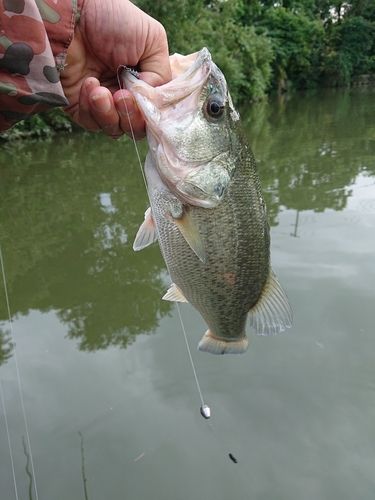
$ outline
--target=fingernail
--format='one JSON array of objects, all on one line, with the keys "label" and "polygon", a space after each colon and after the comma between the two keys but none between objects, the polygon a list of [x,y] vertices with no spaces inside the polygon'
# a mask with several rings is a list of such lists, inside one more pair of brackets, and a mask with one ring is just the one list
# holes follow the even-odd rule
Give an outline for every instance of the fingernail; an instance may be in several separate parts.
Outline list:
[{"label": "fingernail", "polygon": [[84,85],[86,90],[89,91],[92,85],[95,84],[95,80],[91,78],[89,78],[85,80]]},{"label": "fingernail", "polygon": [[134,136],[135,140],[138,142],[145,138],[145,132],[137,132],[139,133],[135,133]]},{"label": "fingernail", "polygon": [[128,97],[121,97],[116,100],[116,102],[117,108],[120,114],[125,116],[129,116],[134,113],[135,110],[132,98]]},{"label": "fingernail", "polygon": [[103,93],[102,94],[98,94],[92,97],[92,101],[94,105],[98,112],[103,113],[107,113],[110,111],[111,107],[111,102],[107,94]]}]

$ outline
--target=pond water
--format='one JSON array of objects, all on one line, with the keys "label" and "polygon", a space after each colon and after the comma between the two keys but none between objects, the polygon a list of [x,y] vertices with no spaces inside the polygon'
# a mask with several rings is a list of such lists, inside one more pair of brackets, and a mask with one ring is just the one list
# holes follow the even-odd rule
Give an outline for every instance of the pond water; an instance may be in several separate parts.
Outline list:
[{"label": "pond water", "polygon": [[[0,158],[0,236],[16,351],[14,355],[3,283],[0,287],[0,489],[0,500],[24,499],[45,500],[160,499],[187,500],[198,499],[311,500],[374,499],[375,490],[375,136],[375,88],[302,93],[247,107],[241,114],[257,160],[270,215],[273,268],[288,294],[295,315],[293,328],[275,337],[256,337],[248,327],[249,351],[241,356],[212,356],[195,349],[207,326],[188,303],[180,307],[205,402],[211,406],[212,418],[206,422],[199,413],[200,401],[175,304],[160,300],[170,282],[157,244],[135,254],[131,246],[148,201],[132,143],[128,138],[115,142],[96,134],[63,137],[48,141],[1,145]],[[143,158],[147,144],[140,146]],[[239,463],[230,461],[229,452]]]}]

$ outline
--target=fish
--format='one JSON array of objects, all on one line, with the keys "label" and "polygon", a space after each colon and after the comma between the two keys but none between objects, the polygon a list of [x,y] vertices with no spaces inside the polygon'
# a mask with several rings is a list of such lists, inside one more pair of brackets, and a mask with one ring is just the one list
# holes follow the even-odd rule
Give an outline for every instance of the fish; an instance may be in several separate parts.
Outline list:
[{"label": "fish", "polygon": [[255,160],[238,112],[234,106],[224,75],[214,62],[208,49],[204,48],[198,52],[185,56],[178,54],[170,56],[172,81],[158,87],[149,86],[132,71],[123,71],[124,86],[131,91],[145,120],[149,150],[144,167],[150,206],[135,238],[133,249],[139,251],[157,240],[173,283],[164,296],[165,300],[190,303],[200,314],[209,327],[198,345],[198,350],[214,354],[240,354],[246,351],[249,343],[246,331],[247,317],[257,335],[274,335],[292,326],[292,312],[287,295],[272,270],[270,260],[270,230],[267,212]]}]

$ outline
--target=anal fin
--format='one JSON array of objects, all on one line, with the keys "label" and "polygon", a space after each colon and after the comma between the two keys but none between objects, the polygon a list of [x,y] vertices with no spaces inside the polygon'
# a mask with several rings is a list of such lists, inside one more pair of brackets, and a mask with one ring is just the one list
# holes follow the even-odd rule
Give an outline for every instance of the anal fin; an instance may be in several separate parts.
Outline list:
[{"label": "anal fin", "polygon": [[164,300],[172,301],[177,302],[188,302],[187,300],[180,289],[177,285],[173,283],[170,287],[166,293],[162,298]]},{"label": "anal fin", "polygon": [[270,269],[269,274],[261,295],[257,303],[249,310],[250,322],[258,335],[274,335],[285,330],[287,328],[291,328],[293,320],[292,310],[287,296],[272,270]]}]

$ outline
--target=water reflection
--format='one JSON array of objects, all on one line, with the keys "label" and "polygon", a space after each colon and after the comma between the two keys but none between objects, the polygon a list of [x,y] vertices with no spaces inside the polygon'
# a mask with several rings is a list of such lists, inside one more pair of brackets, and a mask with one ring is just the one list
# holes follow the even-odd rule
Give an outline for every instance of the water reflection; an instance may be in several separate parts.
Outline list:
[{"label": "water reflection", "polygon": [[[77,340],[80,349],[91,351],[104,348],[114,344],[124,347],[133,341],[137,334],[154,331],[158,324],[158,319],[168,313],[171,304],[160,299],[165,290],[164,276],[164,264],[157,246],[140,253],[133,252],[131,245],[147,205],[146,194],[139,168],[130,158],[134,158],[134,150],[128,142],[115,143],[99,136],[81,136],[57,141],[17,145],[16,151],[0,151],[2,179],[0,187],[0,228],[8,289],[11,300],[12,315],[26,314],[34,308],[44,312],[55,310],[62,321],[69,325],[69,337]],[[8,336],[2,331],[1,337],[0,363],[9,357]],[[7,315],[5,299],[0,301],[0,319],[5,322]]]},{"label": "water reflection", "polygon": [[11,348],[10,336],[9,332],[0,330],[0,365],[4,363],[11,355],[12,347]]},{"label": "water reflection", "polygon": [[85,500],[89,500],[88,496],[87,487],[87,479],[85,469],[85,464],[84,445],[84,440],[83,435],[79,430],[79,435],[81,439],[81,461],[82,477],[83,481],[84,497]]},{"label": "water reflection", "polygon": [[260,103],[251,107],[243,113],[243,120],[251,138],[252,145],[255,153],[272,225],[276,225],[278,212],[284,207],[298,211],[309,210],[321,212],[328,208],[336,210],[344,210],[351,193],[350,189],[359,173],[364,172],[375,176],[375,143],[374,104],[375,88],[355,89],[325,90],[318,92],[308,92],[290,96],[279,102],[276,98],[267,103]]},{"label": "water reflection", "polygon": [[25,467],[26,473],[29,479],[28,492],[28,494],[29,500],[33,500],[32,492],[33,490],[33,477],[31,467],[31,460],[30,455],[27,448],[24,436],[22,438],[22,443],[24,454],[26,458],[26,465]]},{"label": "water reflection", "polygon": [[[13,315],[26,314],[33,309],[45,312],[56,310],[62,322],[68,324],[70,338],[76,340],[80,349],[92,352],[115,344],[125,348],[138,334],[155,331],[159,319],[170,312],[171,303],[160,300],[165,288],[165,267],[157,245],[138,253],[133,252],[132,243],[147,204],[145,189],[131,142],[125,139],[116,143],[100,135],[89,134],[35,143],[6,144],[0,152],[1,183],[0,188],[0,233]],[[359,175],[375,175],[374,89],[356,89],[303,94],[253,105],[241,113],[255,153],[269,211],[271,225],[277,225],[279,212],[285,208],[295,210],[296,216],[291,235],[297,237],[300,212],[308,210],[322,213],[325,209],[344,210]],[[6,326],[7,312],[2,288],[0,294],[0,365],[10,357],[10,341]]]}]

